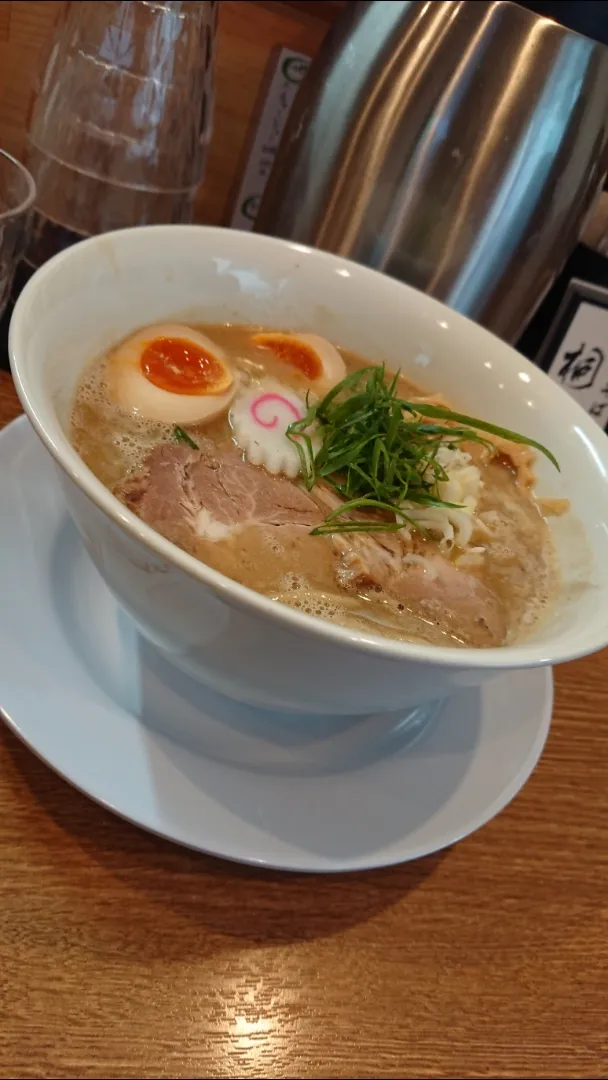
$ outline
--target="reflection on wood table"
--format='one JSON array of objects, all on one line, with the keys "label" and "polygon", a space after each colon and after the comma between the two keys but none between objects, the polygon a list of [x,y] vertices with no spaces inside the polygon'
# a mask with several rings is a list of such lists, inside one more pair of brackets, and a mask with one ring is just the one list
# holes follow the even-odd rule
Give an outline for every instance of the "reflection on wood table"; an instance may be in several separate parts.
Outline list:
[{"label": "reflection on wood table", "polygon": [[[458,846],[416,863],[382,871],[323,877],[254,872],[173,847],[113,817],[65,784],[4,729],[0,731],[0,1077],[13,1077],[567,1077],[605,1078],[608,1066],[608,652],[559,669],[554,723],[544,757],[524,791],[497,819]],[[0,423],[6,423],[20,412],[9,374],[0,374]]]}]

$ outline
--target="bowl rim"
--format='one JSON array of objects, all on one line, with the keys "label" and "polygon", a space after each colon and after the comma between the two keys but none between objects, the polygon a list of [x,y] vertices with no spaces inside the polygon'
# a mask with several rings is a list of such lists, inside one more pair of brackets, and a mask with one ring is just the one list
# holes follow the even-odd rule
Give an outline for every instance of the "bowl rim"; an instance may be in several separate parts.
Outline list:
[{"label": "bowl rim", "polygon": [[[451,320],[469,325],[476,335],[487,337],[517,358],[517,363],[536,377],[544,373],[509,345],[475,322],[439,301],[402,282],[340,256],[281,238],[218,226],[192,225],[150,225],[117,230],[88,238],[59,252],[40,267],[25,285],[16,302],[9,327],[9,356],[15,387],[25,413],[41,441],[61,469],[92,502],[130,537],[134,537],[158,556],[195,580],[211,588],[224,602],[272,621],[277,621],[304,635],[321,637],[336,645],[388,660],[451,668],[504,670],[549,665],[572,660],[599,650],[608,644],[608,619],[605,633],[575,648],[569,646],[566,630],[553,647],[533,640],[487,648],[448,646],[403,641],[352,629],[304,613],[263,595],[215,570],[169,541],[126,507],[93,473],[76,452],[55,415],[52,402],[45,402],[44,397],[21,368],[20,356],[25,354],[22,339],[28,311],[47,278],[72,259],[75,252],[105,244],[115,238],[127,243],[131,236],[154,233],[158,235],[192,231],[216,241],[227,234],[260,247],[296,249],[298,253],[349,270],[351,276],[382,278],[399,288],[420,295],[441,315],[448,314]],[[562,391],[564,408],[574,411],[600,453],[603,449],[608,469],[608,445],[603,448],[596,436],[603,434],[578,403]]]}]

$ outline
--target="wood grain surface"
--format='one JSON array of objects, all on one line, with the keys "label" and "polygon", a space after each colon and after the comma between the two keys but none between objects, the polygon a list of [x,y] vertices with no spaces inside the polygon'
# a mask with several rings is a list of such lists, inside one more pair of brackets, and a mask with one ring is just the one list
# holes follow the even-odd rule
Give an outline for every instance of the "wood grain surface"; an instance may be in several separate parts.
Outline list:
[{"label": "wood grain surface", "polygon": [[[381,871],[325,878],[250,871],[173,847],[113,817],[66,785],[3,728],[0,733],[0,1076],[25,1078],[248,1077],[254,1078],[607,1077],[608,1068],[608,652],[558,669],[554,722],[544,757],[524,790],[498,818],[454,848],[416,863]],[[0,374],[0,422],[7,422],[20,411],[8,374]]]}]

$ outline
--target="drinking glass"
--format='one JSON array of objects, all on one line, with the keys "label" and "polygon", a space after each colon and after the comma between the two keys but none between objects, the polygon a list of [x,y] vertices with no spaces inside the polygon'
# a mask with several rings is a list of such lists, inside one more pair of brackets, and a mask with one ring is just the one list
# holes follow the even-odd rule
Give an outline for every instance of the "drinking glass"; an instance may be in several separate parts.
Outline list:
[{"label": "drinking glass", "polygon": [[36,190],[34,180],[26,168],[8,153],[0,150],[0,317],[7,305],[16,266],[23,253],[26,241],[31,208],[35,198]]},{"label": "drinking glass", "polygon": [[37,182],[38,192],[27,261],[35,267],[56,251],[84,236],[137,224],[191,222],[196,191],[202,179],[211,128],[213,97],[213,65],[217,7],[216,2],[153,2],[149,0],[105,0],[95,3],[77,1],[68,5],[51,44],[29,124],[27,162]]}]

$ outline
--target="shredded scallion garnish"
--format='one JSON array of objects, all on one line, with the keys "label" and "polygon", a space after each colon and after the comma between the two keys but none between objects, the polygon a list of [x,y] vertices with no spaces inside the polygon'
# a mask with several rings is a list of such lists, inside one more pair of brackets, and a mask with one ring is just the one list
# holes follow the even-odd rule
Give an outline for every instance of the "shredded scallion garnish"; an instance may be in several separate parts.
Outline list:
[{"label": "shredded scallion garnish", "polygon": [[185,443],[188,446],[193,449],[199,449],[198,445],[182,427],[175,425],[173,429],[173,434],[176,441]]},{"label": "shredded scallion garnish", "polygon": [[[509,430],[440,406],[404,400],[397,394],[399,375],[395,374],[388,382],[384,366],[373,366],[350,373],[317,404],[307,403],[306,416],[288,426],[286,434],[299,452],[302,476],[309,491],[319,481],[324,481],[345,501],[314,530],[315,534],[342,532],[396,530],[416,524],[402,507],[405,502],[425,506],[455,508],[454,504],[439,499],[437,485],[448,480],[447,472],[436,458],[442,445],[454,449],[464,442],[476,442],[494,451],[494,446],[481,432],[532,447],[544,454],[559,471],[558,462],[550,451],[537,441]],[[383,511],[391,516],[390,521],[351,518],[353,512]],[[310,432],[312,424],[321,440],[321,447],[314,454]]]}]

